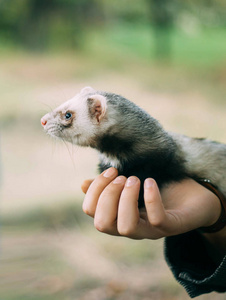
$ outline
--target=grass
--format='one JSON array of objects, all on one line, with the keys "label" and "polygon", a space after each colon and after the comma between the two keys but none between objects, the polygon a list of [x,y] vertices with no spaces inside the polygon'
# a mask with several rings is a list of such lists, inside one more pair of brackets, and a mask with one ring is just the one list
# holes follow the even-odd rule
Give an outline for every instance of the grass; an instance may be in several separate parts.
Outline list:
[{"label": "grass", "polygon": [[173,38],[174,42],[174,57],[175,61],[181,64],[191,65],[194,67],[214,67],[215,65],[219,65],[226,60],[226,42],[224,37],[226,33],[226,28],[209,28],[207,29],[203,29],[192,35],[186,34],[181,31],[176,31]]},{"label": "grass", "polygon": [[[155,33],[151,27],[147,24],[137,24],[129,23],[117,24],[119,23],[109,25],[101,29],[88,32],[87,39],[88,49],[95,50],[97,55],[101,55],[108,52],[109,56],[114,54],[123,55],[128,58],[151,60],[155,60]],[[226,42],[225,40],[226,28],[223,27],[217,28],[201,28],[194,32],[185,32],[184,30],[174,28],[164,35],[169,35],[171,43],[171,57],[173,63],[195,68],[200,67],[211,67],[217,64],[219,64],[226,59]]]},{"label": "grass", "polygon": [[170,32],[171,40],[171,47],[170,56],[166,59],[156,59],[155,54],[155,42],[153,29],[147,24],[132,24],[128,23],[118,24],[112,24],[97,30],[87,32],[86,46],[84,50],[85,55],[86,55],[99,63],[97,74],[101,71],[110,70],[134,77],[139,81],[141,81],[153,91],[163,92],[187,92],[193,90],[200,90],[212,101],[217,101],[221,104],[225,102],[226,58],[226,41],[224,37],[226,33],[226,28],[203,28],[193,32],[186,32],[180,29],[174,29]]}]

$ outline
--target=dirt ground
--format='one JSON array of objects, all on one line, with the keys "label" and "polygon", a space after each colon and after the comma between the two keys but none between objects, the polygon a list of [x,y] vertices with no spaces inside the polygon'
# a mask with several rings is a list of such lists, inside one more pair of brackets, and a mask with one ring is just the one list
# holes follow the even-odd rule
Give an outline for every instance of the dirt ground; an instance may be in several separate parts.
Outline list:
[{"label": "dirt ground", "polygon": [[[113,299],[122,300],[157,300],[186,300],[190,299],[184,290],[174,279],[162,257],[162,241],[130,241],[122,242],[115,241],[113,237],[102,237],[97,233],[88,234],[77,229],[71,230],[59,228],[55,232],[23,233],[5,233],[2,238],[1,268],[0,272],[1,280],[0,285],[1,299],[32,299],[109,300]],[[138,252],[141,247],[149,247],[150,257],[143,261],[133,254],[133,261],[127,260],[123,256],[133,247]],[[215,293],[198,297],[202,300],[223,300],[226,296]],[[109,250],[109,242],[112,246]],[[119,253],[119,249],[125,253]]]}]

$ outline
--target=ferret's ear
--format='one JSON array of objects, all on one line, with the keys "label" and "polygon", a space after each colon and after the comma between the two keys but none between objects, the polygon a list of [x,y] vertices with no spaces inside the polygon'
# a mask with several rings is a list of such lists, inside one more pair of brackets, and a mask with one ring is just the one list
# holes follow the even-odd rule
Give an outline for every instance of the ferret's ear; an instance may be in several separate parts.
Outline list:
[{"label": "ferret's ear", "polygon": [[84,94],[97,92],[92,88],[93,87],[88,86],[86,87],[84,87],[80,92],[80,94]]},{"label": "ferret's ear", "polygon": [[105,97],[101,95],[96,94],[91,96],[87,99],[88,102],[89,112],[92,118],[96,118],[96,119],[99,124],[101,120],[104,116],[106,111],[107,104],[106,102],[107,102]]}]

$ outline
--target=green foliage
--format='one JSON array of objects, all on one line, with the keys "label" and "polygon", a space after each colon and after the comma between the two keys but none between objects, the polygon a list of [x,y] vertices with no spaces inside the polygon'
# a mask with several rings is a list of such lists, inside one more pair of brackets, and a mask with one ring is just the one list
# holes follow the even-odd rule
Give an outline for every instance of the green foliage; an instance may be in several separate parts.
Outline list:
[{"label": "green foliage", "polygon": [[125,1],[117,0],[113,1],[99,0],[100,5],[103,10],[105,18],[107,22],[107,23],[116,22],[122,22],[141,23],[145,23],[149,22],[149,16],[148,1],[146,0],[138,0],[140,1],[132,0],[123,0]]},{"label": "green foliage", "polygon": [[65,1],[61,0],[53,0],[49,1],[41,0],[10,0],[6,1],[2,1],[0,8],[0,39],[3,41],[12,39],[17,43],[21,44],[25,47],[38,50],[47,48],[55,41],[54,46],[64,45],[70,48],[75,48],[80,46],[82,39],[82,34],[86,25],[85,20],[85,16],[89,19],[96,14],[92,11],[99,8],[95,5],[94,7],[94,1],[83,1],[79,0],[75,1],[69,0]]},{"label": "green foliage", "polygon": [[[132,27],[137,24],[151,24],[156,31],[155,33],[156,55],[165,56],[170,55],[171,41],[169,29],[173,24],[178,28],[185,26],[189,28],[192,23],[197,27],[204,26],[221,26],[225,25],[224,1],[215,1],[186,1],[182,2],[178,0],[168,1],[143,0],[139,1],[133,0],[116,1],[93,0],[2,0],[0,3],[0,44],[12,44],[19,45],[29,49],[38,50],[44,50],[49,48],[68,49],[73,49],[75,50],[84,48],[84,38],[89,30],[94,29],[98,30],[101,25],[111,26],[113,24],[129,23]],[[159,32],[159,28],[164,29]]]},{"label": "green foliage", "polygon": [[[119,23],[96,31],[90,32],[87,41],[90,51],[92,48],[95,54],[103,58],[109,53],[112,59],[117,54],[133,60],[136,57],[142,60],[155,60],[155,31],[147,25],[137,24]],[[198,29],[192,32],[187,32],[182,29],[172,29],[169,33],[171,36],[171,61],[177,64],[196,68],[205,66],[209,67],[220,64],[225,60],[226,46],[226,42],[225,38],[226,32],[226,28],[222,27],[223,28],[208,28]]]}]

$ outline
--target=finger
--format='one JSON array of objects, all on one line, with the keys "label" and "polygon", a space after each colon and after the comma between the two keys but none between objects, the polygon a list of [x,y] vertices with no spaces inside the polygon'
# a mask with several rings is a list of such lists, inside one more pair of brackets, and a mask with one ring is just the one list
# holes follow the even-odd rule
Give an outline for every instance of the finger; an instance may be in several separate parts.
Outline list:
[{"label": "finger", "polygon": [[94,217],[95,212],[97,203],[100,196],[105,187],[113,180],[117,177],[118,172],[115,168],[111,167],[98,176],[91,184],[87,191],[83,204],[83,211],[88,215],[92,217]]},{"label": "finger", "polygon": [[145,180],[144,187],[144,200],[147,213],[148,220],[152,226],[164,229],[167,225],[167,218],[166,213],[164,208],[159,190],[157,185],[154,179],[149,178]]},{"label": "finger", "polygon": [[137,230],[139,222],[140,216],[139,217],[138,201],[140,186],[140,181],[137,177],[133,176],[130,176],[127,181],[124,189],[121,195],[121,196],[119,204],[118,215],[117,225],[118,231],[121,235],[133,238],[136,238]]},{"label": "finger", "polygon": [[88,179],[86,180],[82,183],[81,188],[84,194],[86,194],[87,191],[89,187],[94,180],[95,179]]},{"label": "finger", "polygon": [[126,177],[122,176],[119,176],[105,188],[101,194],[96,208],[94,220],[94,224],[97,230],[106,233],[113,235],[118,235],[117,226],[116,227],[116,222],[118,211],[118,205],[121,193],[124,187],[126,181]]}]

